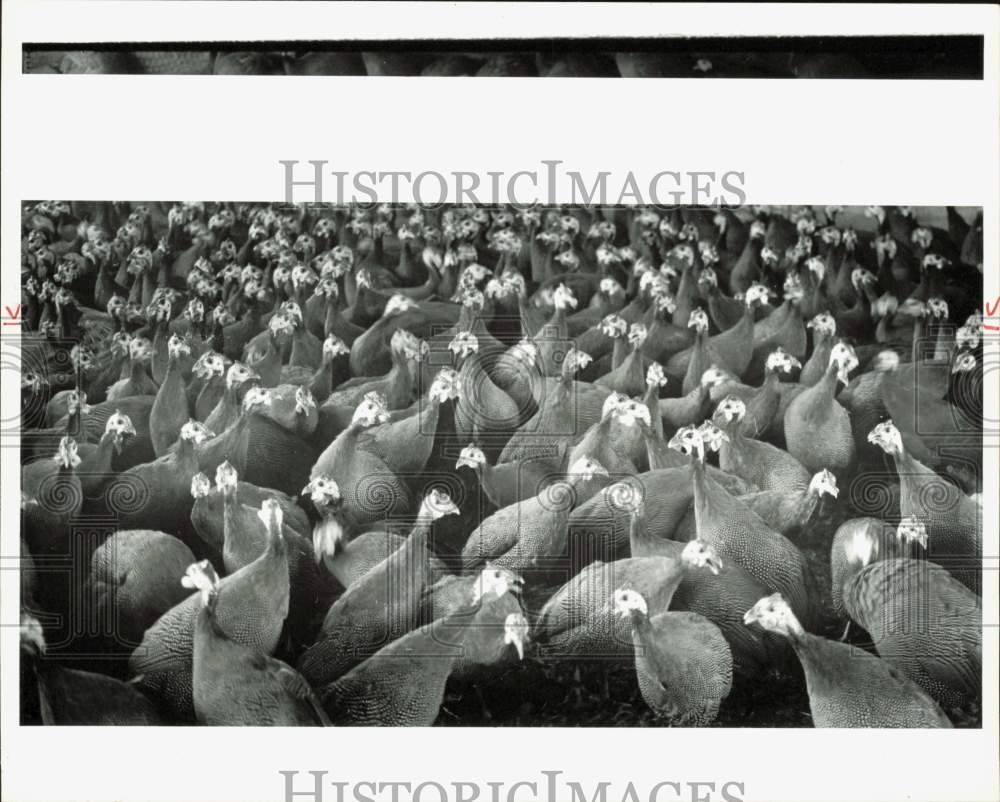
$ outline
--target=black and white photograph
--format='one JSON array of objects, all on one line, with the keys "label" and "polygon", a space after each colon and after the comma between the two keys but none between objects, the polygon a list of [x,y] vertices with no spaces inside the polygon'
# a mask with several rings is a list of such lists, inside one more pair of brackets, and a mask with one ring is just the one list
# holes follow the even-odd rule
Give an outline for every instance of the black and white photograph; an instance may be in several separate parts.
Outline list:
[{"label": "black and white photograph", "polygon": [[791,800],[992,800],[999,794],[997,410],[1000,15],[994,6],[740,6],[724,4],[245,2],[16,2],[3,24],[2,497],[2,762],[5,800],[260,799],[296,802]]}]

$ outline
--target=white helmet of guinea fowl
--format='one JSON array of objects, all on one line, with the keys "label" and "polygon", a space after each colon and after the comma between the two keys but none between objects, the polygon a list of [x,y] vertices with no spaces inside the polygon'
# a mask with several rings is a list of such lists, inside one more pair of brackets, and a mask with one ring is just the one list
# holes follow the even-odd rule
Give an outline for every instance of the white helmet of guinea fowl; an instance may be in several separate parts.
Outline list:
[{"label": "white helmet of guinea fowl", "polygon": [[258,406],[270,407],[272,400],[272,395],[270,390],[258,386],[254,386],[247,391],[244,397],[242,406],[244,410],[251,411]]},{"label": "white helmet of guinea fowl", "polygon": [[215,477],[215,485],[217,490],[224,493],[232,491],[236,489],[238,482],[238,475],[236,469],[227,461],[223,462],[217,467]]},{"label": "white helmet of guinea fowl", "polygon": [[898,430],[891,419],[882,422],[876,425],[867,436],[868,442],[878,446],[887,454],[901,454],[903,449],[902,439]]},{"label": "white helmet of guinea fowl", "polygon": [[311,391],[305,386],[299,386],[295,392],[295,410],[296,414],[307,414],[316,408],[316,401]]},{"label": "white helmet of guinea fowl", "polygon": [[709,325],[708,316],[702,308],[697,308],[691,311],[688,323],[688,328],[694,328],[699,333],[707,332]]},{"label": "white helmet of guinea fowl", "polygon": [[827,312],[821,312],[812,318],[807,324],[807,328],[812,328],[818,334],[826,334],[831,336],[836,334],[836,322],[832,315]]},{"label": "white helmet of guinea fowl", "polygon": [[116,408],[114,413],[109,417],[105,427],[105,433],[115,433],[118,438],[124,435],[135,435],[136,431],[131,419]]},{"label": "white helmet of guinea fowl", "polygon": [[416,302],[402,294],[397,293],[389,299],[383,312],[383,317],[388,317],[404,313],[404,312],[419,308]]},{"label": "white helmet of guinea fowl", "polygon": [[569,351],[566,353],[562,367],[563,372],[574,373],[587,367],[593,360],[589,354],[572,346]]},{"label": "white helmet of guinea fowl", "polygon": [[328,475],[321,475],[313,478],[301,491],[303,495],[308,495],[313,503],[318,507],[333,504],[339,502],[342,498],[339,486],[333,477]]},{"label": "white helmet of guinea fowl", "polygon": [[857,367],[859,362],[853,347],[844,342],[837,342],[831,350],[830,357],[830,364],[836,363],[838,380],[845,385],[849,383],[849,373]]},{"label": "white helmet of guinea fowl", "polygon": [[603,334],[611,338],[617,338],[625,335],[628,329],[628,324],[623,318],[616,314],[612,313],[604,317],[600,324],[600,328]]},{"label": "white helmet of guinea fowl", "polygon": [[706,568],[714,575],[719,575],[724,566],[722,561],[712,546],[704,541],[696,539],[687,543],[681,553],[681,561],[685,564],[695,568]]},{"label": "white helmet of guinea fowl", "polygon": [[647,370],[645,380],[647,386],[652,387],[652,386],[661,387],[667,383],[667,379],[662,366],[657,362],[651,362]]},{"label": "white helmet of guinea fowl", "polygon": [[928,547],[928,535],[925,524],[920,519],[913,516],[908,516],[901,520],[896,530],[897,538],[905,545],[915,542],[919,544],[925,549]]},{"label": "white helmet of guinea fowl", "polygon": [[352,424],[358,424],[365,428],[369,428],[378,424],[387,423],[390,418],[385,397],[377,391],[367,393],[357,407],[352,417]]},{"label": "white helmet of guinea fowl", "polygon": [[240,386],[247,381],[259,379],[259,374],[246,366],[242,363],[237,361],[230,365],[226,375],[226,384],[230,389],[234,389]]},{"label": "white helmet of guinea fowl", "polygon": [[524,649],[529,636],[530,629],[528,621],[522,613],[516,612],[512,612],[506,616],[504,624],[504,645],[513,645],[518,653],[519,659],[523,660],[524,656]]},{"label": "white helmet of guinea fowl", "polygon": [[218,591],[219,581],[218,576],[208,559],[191,564],[187,569],[181,580],[182,587],[200,590],[202,604],[207,604],[214,593]]},{"label": "white helmet of guinea fowl", "polygon": [[205,473],[199,472],[192,477],[190,488],[191,495],[195,499],[206,497],[210,494],[212,487],[211,481]]},{"label": "white helmet of guinea fowl", "polygon": [[977,365],[976,357],[971,353],[967,352],[958,356],[955,360],[951,372],[956,373],[969,372],[975,369]]},{"label": "white helmet of guinea fowl", "polygon": [[479,604],[488,594],[492,594],[498,599],[512,590],[519,590],[523,582],[522,578],[510,570],[488,564],[485,568],[481,570],[479,575],[473,585],[473,604]]},{"label": "white helmet of guinea fowl", "polygon": [[615,612],[624,618],[629,618],[634,611],[644,615],[648,615],[648,606],[643,596],[633,589],[625,588],[615,589],[613,596],[613,604]]},{"label": "white helmet of guinea fowl", "polygon": [[628,335],[628,340],[634,349],[641,348],[648,336],[648,331],[646,325],[640,322],[631,324]]},{"label": "white helmet of guinea fowl", "polygon": [[560,284],[553,293],[553,305],[558,309],[577,308],[578,302],[572,291],[564,284]]},{"label": "white helmet of guinea fowl", "polygon": [[735,377],[714,364],[703,372],[700,381],[701,386],[714,387],[728,380],[735,380]]},{"label": "white helmet of guinea fowl", "polygon": [[338,337],[332,333],[323,341],[322,351],[323,355],[330,358],[334,358],[351,353],[349,347]]},{"label": "white helmet of guinea fowl", "polygon": [[193,419],[191,419],[181,427],[180,438],[185,441],[190,442],[196,445],[200,444],[215,436],[210,430],[201,423]]},{"label": "white helmet of guinea fowl", "polygon": [[737,421],[742,421],[746,413],[746,407],[744,401],[737,396],[733,395],[729,395],[719,402],[716,409],[714,417],[719,420],[727,424]]},{"label": "white helmet of guinea fowl", "polygon": [[785,373],[791,373],[793,369],[801,367],[800,361],[792,355],[788,354],[780,347],[778,347],[768,355],[765,364],[765,369],[769,371],[779,370]]},{"label": "white helmet of guinea fowl", "polygon": [[190,346],[180,337],[176,334],[172,334],[168,342],[168,356],[175,359],[185,356],[190,355],[191,351]]},{"label": "white helmet of guinea fowl", "polygon": [[478,352],[479,346],[478,338],[470,332],[458,332],[449,344],[448,347],[456,356],[465,357],[473,353]]},{"label": "white helmet of guinea fowl", "polygon": [[801,635],[804,631],[787,602],[779,592],[761,599],[749,610],[744,615],[744,624],[748,625],[756,623],[766,630],[779,633],[787,636],[794,635]]},{"label": "white helmet of guinea fowl", "polygon": [[839,490],[835,476],[828,469],[823,469],[815,474],[811,479],[808,487],[809,491],[821,497],[825,494],[837,499],[839,494]]},{"label": "white helmet of guinea fowl", "polygon": [[486,458],[484,452],[474,444],[470,444],[463,448],[455,465],[456,469],[463,466],[472,468],[474,469],[486,464]]},{"label": "white helmet of guinea fowl", "polygon": [[424,496],[420,510],[420,517],[424,518],[429,517],[434,521],[446,515],[459,514],[459,510],[447,492],[437,489],[432,489]]},{"label": "white helmet of guinea fowl", "polygon": [[63,436],[60,441],[56,453],[53,458],[54,461],[64,468],[75,468],[80,464],[81,460],[78,454],[78,447],[76,442],[71,436]]},{"label": "white helmet of guinea fowl", "polygon": [[567,473],[568,476],[578,477],[587,482],[597,476],[609,476],[608,471],[596,460],[588,456],[583,456],[576,461],[571,467]]}]

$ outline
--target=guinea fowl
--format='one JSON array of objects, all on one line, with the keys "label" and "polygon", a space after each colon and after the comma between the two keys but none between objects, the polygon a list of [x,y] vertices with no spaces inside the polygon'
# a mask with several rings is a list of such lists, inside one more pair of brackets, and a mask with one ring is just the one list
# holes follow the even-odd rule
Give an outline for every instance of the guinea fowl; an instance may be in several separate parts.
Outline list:
[{"label": "guinea fowl", "polygon": [[[210,431],[217,433],[221,433],[231,426],[239,417],[240,411],[241,399],[250,382],[256,383],[259,379],[258,375],[240,362],[235,362],[226,370],[225,387],[215,406],[204,420],[205,427]],[[217,369],[218,364],[212,359],[212,370]]]},{"label": "guinea fowl", "polygon": [[637,678],[642,696],[657,716],[676,726],[706,726],[715,720],[721,704],[731,691],[733,666],[729,646],[718,627],[697,613],[669,611],[650,616],[645,599],[634,590],[616,590],[614,598],[615,611],[631,622]]},{"label": "guinea fowl", "polygon": [[628,341],[632,348],[630,352],[620,364],[595,382],[598,385],[606,387],[615,392],[630,396],[641,395],[646,389],[645,376],[650,360],[644,357],[642,349],[648,335],[647,327],[642,323],[633,323],[628,332]]},{"label": "guinea fowl", "polygon": [[[217,624],[234,641],[263,654],[271,654],[277,646],[288,611],[289,577],[286,545],[281,533],[283,516],[278,501],[269,498],[261,505],[260,516],[268,530],[268,545],[264,553],[254,562],[221,580],[217,589],[218,599],[214,612]],[[161,708],[180,721],[191,721],[195,716],[192,680],[193,656],[197,620],[201,605],[199,595],[194,593],[162,615],[146,632],[141,643],[131,654],[129,667],[139,686],[155,698]]]},{"label": "guinea fowl", "polygon": [[590,457],[581,457],[569,470],[567,478],[543,488],[534,496],[499,510],[481,522],[462,549],[462,566],[467,571],[475,569],[487,562],[522,573],[533,568],[535,581],[544,581],[551,563],[566,555],[569,549],[568,528],[569,514],[580,492],[598,476],[608,477],[608,471]]},{"label": "guinea fowl", "polygon": [[470,438],[476,429],[484,432],[503,435],[513,432],[523,419],[518,404],[492,381],[488,369],[487,354],[480,358],[478,337],[470,333],[462,331],[453,339],[449,346],[459,364],[458,371],[460,386],[455,412],[456,433],[463,439]]},{"label": "guinea fowl", "polygon": [[190,418],[189,406],[184,384],[182,358],[190,355],[191,349],[174,334],[167,343],[168,361],[163,380],[157,392],[150,414],[150,437],[154,452],[158,458],[163,456],[179,437],[181,428]]},{"label": "guinea fowl", "polygon": [[135,685],[103,674],[61,667],[58,662],[45,660],[46,644],[42,627],[37,619],[22,612],[20,627],[21,658],[30,664],[37,691],[41,723],[51,726],[156,726],[164,723],[153,704]]},{"label": "guinea fowl", "polygon": [[322,688],[320,697],[334,724],[350,726],[430,726],[436,719],[444,697],[446,682],[463,651],[467,632],[476,620],[470,609],[477,601],[473,596],[465,607],[461,607],[452,614],[410,632],[391,642],[344,675]]},{"label": "guinea fowl", "polygon": [[817,314],[806,326],[813,330],[813,349],[811,355],[802,368],[799,379],[800,384],[811,386],[819,382],[825,373],[830,363],[830,357],[835,343],[836,329],[836,322],[828,312]]},{"label": "guinea fowl", "polygon": [[721,427],[727,437],[721,441],[719,452],[719,463],[722,470],[740,477],[761,491],[792,492],[806,488],[810,481],[809,473],[801,463],[785,451],[768,443],[748,437],[741,433],[741,425],[746,413],[746,404],[736,396],[728,396],[719,403],[713,417],[714,422]]},{"label": "guinea fowl", "polygon": [[144,633],[162,614],[182,601],[189,594],[179,585],[186,569],[194,560],[192,552],[182,541],[164,532],[148,530],[119,530],[109,537],[95,551],[90,560],[90,573],[84,593],[98,615],[98,632],[107,633],[111,644],[131,650],[140,643]]},{"label": "guinea fowl", "polygon": [[811,576],[803,554],[785,537],[772,529],[746,505],[726,491],[704,469],[705,450],[715,450],[725,435],[709,423],[697,429],[690,427],[679,431],[671,441],[671,445],[690,454],[697,451],[697,458],[694,462],[694,507],[698,536],[715,549],[721,558],[735,561],[766,588],[788,594],[791,603],[805,622],[813,621],[813,601],[811,595]]},{"label": "guinea fowl", "polygon": [[927,558],[946,568],[961,582],[976,593],[980,593],[980,562],[982,558],[981,506],[950,482],[913,457],[904,447],[898,428],[889,420],[879,424],[869,433],[868,440],[893,457],[900,480],[900,512],[903,517],[914,517],[922,521],[927,533]]},{"label": "guinea fowl", "polygon": [[389,421],[389,414],[384,397],[373,391],[363,399],[355,411],[350,424],[318,457],[310,472],[311,479],[321,476],[331,476],[341,488],[353,488],[343,498],[343,509],[349,526],[353,528],[401,513],[409,511],[411,504],[409,490],[378,455],[359,447],[360,436],[366,430]]},{"label": "guinea fowl", "polygon": [[559,478],[555,464],[551,461],[541,458],[516,462],[510,462],[495,466],[489,465],[485,453],[473,443],[462,449],[454,468],[465,466],[474,470],[488,499],[498,510],[538,495],[548,485]]},{"label": "guinea fowl", "polygon": [[762,490],[740,496],[739,500],[745,504],[770,527],[777,532],[788,537],[796,537],[804,534],[820,508],[824,494],[836,500],[839,494],[839,490],[836,479],[833,474],[823,469],[812,477],[807,488]]},{"label": "guinea fowl", "polygon": [[188,531],[192,504],[190,493],[191,479],[200,471],[196,447],[206,442],[210,434],[203,425],[190,420],[182,428],[177,445],[163,456],[151,462],[138,465],[122,472],[108,484],[105,495],[108,511],[115,516],[120,529],[148,529],[182,535]]},{"label": "guinea fowl", "polygon": [[206,421],[224,395],[227,385],[225,375],[227,370],[223,355],[214,351],[207,351],[197,359],[192,367],[192,379],[188,387],[188,402],[194,411],[194,419],[202,422]]},{"label": "guinea fowl", "polygon": [[857,367],[858,361],[852,347],[838,342],[831,350],[829,365],[819,382],[803,391],[791,401],[784,415],[784,429],[788,452],[810,471],[828,469],[843,478],[850,470],[856,459],[850,416],[834,397],[839,382],[847,385],[849,372]]},{"label": "guinea fowl", "polygon": [[629,483],[619,483],[608,488],[606,492],[613,505],[625,507],[630,514],[629,549],[632,558],[666,558],[680,560],[687,570],[670,603],[670,609],[691,611],[708,619],[718,626],[729,643],[735,669],[747,673],[756,673],[773,662],[773,646],[743,625],[742,618],[748,604],[752,605],[764,590],[742,567],[731,561],[723,562],[712,547],[697,537],[697,531],[691,531],[691,541],[683,542],[651,534],[645,520],[645,503]]},{"label": "guinea fowl", "polygon": [[33,555],[40,556],[50,552],[63,553],[70,530],[70,523],[80,512],[84,499],[81,481],[76,471],[81,461],[76,441],[72,437],[66,436],[60,439],[56,454],[50,459],[36,461],[23,467],[21,473],[21,486],[22,496],[31,502],[26,508],[25,521],[26,541]]},{"label": "guinea fowl", "polygon": [[157,385],[148,374],[146,366],[150,360],[152,353],[151,343],[146,338],[136,337],[129,342],[128,374],[110,386],[107,391],[107,400],[116,401],[132,396],[156,395]]},{"label": "guinea fowl", "polygon": [[806,632],[779,592],[758,601],[744,616],[746,625],[755,623],[788,639],[800,660],[805,674],[813,722],[816,727],[951,728],[951,723],[932,698],[917,685],[897,671],[887,662],[858,648]]},{"label": "guinea fowl", "polygon": [[[474,625],[466,630],[462,652],[453,667],[453,674],[471,673],[473,667],[494,665],[502,661],[508,652],[515,651],[519,660],[523,660],[529,629],[520,601],[514,594],[520,592],[523,579],[511,571],[487,565],[478,575],[458,576],[449,574],[436,582],[427,592],[424,602],[425,617],[435,621],[455,615],[466,609],[466,615],[474,616]],[[475,599],[472,610],[468,610],[468,600],[470,595]]]},{"label": "guinea fowl", "polygon": [[231,637],[217,618],[220,584],[218,577],[208,561],[190,565],[182,580],[184,587],[200,590],[200,605],[194,625],[192,665],[192,699],[196,719],[200,724],[220,726],[326,726],[330,723],[312,690],[301,676],[286,664]]},{"label": "guinea fowl", "polygon": [[926,547],[927,533],[919,519],[904,518],[896,531],[898,544],[884,543],[884,526],[842,527],[835,536],[831,550],[832,581],[839,608],[868,632],[880,657],[931,695],[945,710],[978,708],[981,702],[982,614],[980,599],[938,565],[904,556],[915,541]]},{"label": "guinea fowl", "polygon": [[376,653],[381,645],[397,640],[415,628],[419,623],[420,603],[424,590],[434,583],[435,565],[430,552],[429,543],[434,522],[444,516],[459,513],[457,508],[446,493],[433,489],[424,499],[411,532],[399,548],[349,586],[328,610],[316,641],[300,658],[299,670],[313,686],[327,685]]}]

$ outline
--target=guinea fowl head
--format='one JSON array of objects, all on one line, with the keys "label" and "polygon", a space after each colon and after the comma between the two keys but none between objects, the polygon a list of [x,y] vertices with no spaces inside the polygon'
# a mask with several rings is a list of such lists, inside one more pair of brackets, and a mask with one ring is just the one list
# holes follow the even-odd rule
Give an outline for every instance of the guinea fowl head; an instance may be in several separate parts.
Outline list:
[{"label": "guinea fowl head", "polygon": [[971,353],[967,352],[957,357],[954,361],[951,372],[953,373],[964,373],[974,371],[978,364],[975,355]]},{"label": "guinea fowl head", "polygon": [[190,488],[191,496],[195,499],[205,498],[211,494],[212,486],[210,479],[203,473],[199,472],[192,477]]},{"label": "guinea fowl head", "polygon": [[229,368],[226,375],[226,385],[228,389],[235,390],[239,388],[245,383],[252,380],[259,380],[260,376],[254,371],[244,365],[240,362],[234,362]]},{"label": "guinea fowl head", "polygon": [[455,465],[456,469],[460,467],[469,467],[475,470],[487,464],[484,452],[473,443],[463,448]]},{"label": "guinea fowl head", "polygon": [[216,489],[223,495],[228,495],[235,492],[238,484],[238,475],[236,469],[226,460],[217,467],[215,478]]},{"label": "guinea fowl head", "polygon": [[928,546],[928,534],[924,522],[914,516],[908,516],[900,521],[896,531],[898,541],[905,547],[910,547],[913,543],[917,543],[926,550]]},{"label": "guinea fowl head", "polygon": [[602,279],[599,284],[599,292],[611,298],[620,295],[624,295],[625,291],[621,284],[614,278],[607,277]]},{"label": "guinea fowl head", "polygon": [[588,456],[583,456],[572,465],[567,473],[568,477],[576,483],[590,481],[596,476],[609,477],[609,472],[596,460]]},{"label": "guinea fowl head", "polygon": [[193,374],[199,378],[206,380],[223,375],[225,371],[225,361],[222,355],[214,351],[207,351],[196,360],[192,368]]},{"label": "guinea fowl head", "polygon": [[785,599],[778,592],[761,599],[749,610],[744,615],[744,624],[748,625],[756,623],[766,630],[790,637],[800,636],[804,634],[804,630]]},{"label": "guinea fowl head", "polygon": [[316,410],[316,401],[311,391],[305,386],[298,386],[295,391],[295,415],[302,414],[307,415]]},{"label": "guinea fowl head", "polygon": [[553,292],[552,299],[553,305],[557,311],[564,311],[568,309],[576,309],[579,304],[572,290],[564,284],[559,284]]},{"label": "guinea fowl head", "polygon": [[921,262],[921,267],[923,271],[932,270],[936,270],[941,271],[950,265],[950,261],[946,258],[938,254],[931,253],[924,256]]},{"label": "guinea fowl head", "polygon": [[702,308],[695,308],[690,314],[687,326],[690,328],[694,328],[697,335],[702,335],[708,332],[709,324],[708,316]]},{"label": "guinea fowl head", "polygon": [[978,347],[981,337],[981,325],[974,325],[967,322],[956,330],[955,337],[956,347],[960,349],[974,350]]},{"label": "guinea fowl head", "polygon": [[754,283],[746,290],[744,301],[748,310],[753,310],[755,303],[763,306],[767,305],[770,293],[767,287],[759,283]]},{"label": "guinea fowl head", "polygon": [[398,293],[390,297],[386,305],[382,315],[383,318],[388,318],[400,315],[408,311],[420,308],[416,302],[402,294]]},{"label": "guinea fowl head", "polygon": [[477,336],[469,332],[458,332],[448,345],[449,350],[453,353],[456,359],[461,360],[472,354],[477,352],[479,348],[479,342]]},{"label": "guinea fowl head", "polygon": [[204,319],[205,309],[204,304],[199,298],[191,298],[185,306],[182,316],[191,323],[201,323]]},{"label": "guinea fowl head", "polygon": [[746,413],[746,407],[744,402],[738,397],[734,395],[730,395],[719,402],[713,415],[713,419],[721,426],[725,428],[730,428],[733,424],[737,424],[742,421]]},{"label": "guinea fowl head", "polygon": [[892,455],[901,455],[903,452],[903,446],[901,436],[899,431],[890,419],[876,425],[867,436],[868,441],[882,449],[886,453]]},{"label": "guinea fowl head", "polygon": [[340,338],[333,334],[329,334],[325,339],[322,346],[322,354],[324,358],[331,360],[340,356],[349,355],[350,349]]},{"label": "guinea fowl head", "polygon": [[643,596],[636,591],[631,589],[621,588],[615,590],[613,596],[613,604],[615,612],[623,618],[631,618],[634,614],[643,617],[648,616],[648,606]]},{"label": "guinea fowl head", "polygon": [[687,543],[681,553],[681,561],[686,566],[697,569],[706,568],[714,575],[719,575],[724,566],[722,561],[711,545],[701,540],[696,539]]},{"label": "guinea fowl head", "polygon": [[270,391],[264,388],[257,386],[253,386],[247,391],[243,399],[242,408],[245,412],[249,413],[257,411],[259,407],[270,408],[272,401],[272,395]]},{"label": "guinea fowl head", "polygon": [[180,439],[184,442],[196,445],[203,443],[214,436],[214,433],[209,430],[201,423],[195,420],[191,419],[181,427],[180,434]]},{"label": "guinea fowl head", "polygon": [[645,380],[647,387],[652,388],[658,388],[664,386],[667,382],[667,378],[662,366],[657,362],[652,362],[647,369]]},{"label": "guinea fowl head", "polygon": [[817,473],[811,478],[808,490],[811,493],[821,498],[825,494],[830,496],[836,499],[839,494],[839,490],[835,476],[829,470],[823,469]]},{"label": "guinea fowl head", "polygon": [[525,616],[521,613],[511,613],[506,616],[504,624],[504,645],[513,645],[517,652],[520,660],[524,660],[524,654],[525,646],[529,638],[529,624]]},{"label": "guinea fowl head", "polygon": [[105,429],[105,434],[111,434],[116,452],[120,453],[121,448],[125,437],[136,435],[136,430],[130,418],[117,409],[108,419]]},{"label": "guinea fowl head", "polygon": [[886,349],[878,353],[871,363],[874,370],[878,372],[889,372],[897,369],[901,361],[898,353],[890,349]]},{"label": "guinea fowl head", "polygon": [[447,515],[456,515],[460,512],[448,493],[437,489],[431,489],[424,497],[419,511],[418,518],[425,521],[435,521]]},{"label": "guinea fowl head", "polygon": [[204,560],[192,564],[187,568],[184,575],[180,580],[183,587],[200,591],[202,605],[210,610],[214,607],[213,602],[217,596],[219,585],[219,578],[216,572],[208,560]]},{"label": "guinea fowl head", "polygon": [[604,317],[599,325],[601,332],[606,336],[612,339],[617,339],[625,335],[628,330],[628,323],[620,316],[612,313]]},{"label": "guinea fowl head", "polygon": [[631,427],[637,424],[647,427],[652,427],[652,419],[649,408],[646,404],[632,399],[621,398],[612,412],[613,420],[622,426]]},{"label": "guinea fowl head", "polygon": [[389,422],[390,418],[385,397],[377,391],[367,393],[357,407],[352,417],[352,426],[363,428],[369,428],[376,425]]},{"label": "guinea fowl head", "polygon": [[703,387],[713,388],[727,381],[737,381],[739,378],[714,364],[703,372],[699,383]]},{"label": "guinea fowl head", "polygon": [[519,592],[523,583],[523,578],[511,571],[503,568],[488,565],[480,573],[473,585],[472,605],[478,605],[491,594],[496,598],[500,598],[509,592],[514,591]]},{"label": "guinea fowl head", "polygon": [[169,359],[178,360],[182,357],[190,355],[191,351],[190,346],[180,337],[176,334],[172,334],[167,345]]},{"label": "guinea fowl head", "polygon": [[269,535],[269,541],[272,542],[276,539],[281,540],[281,533],[283,522],[283,511],[278,501],[273,498],[267,498],[262,502],[260,510],[258,510],[257,515],[267,528]]},{"label": "guinea fowl head", "polygon": [[450,368],[442,368],[435,377],[428,392],[429,397],[431,401],[441,404],[458,399],[461,395],[461,381],[458,373]]},{"label": "guinea fowl head", "polygon": [[129,358],[134,362],[144,363],[150,361],[152,354],[152,344],[147,338],[138,336],[132,338],[129,344]]},{"label": "guinea fowl head", "polygon": [[815,331],[816,335],[833,336],[836,334],[836,322],[832,315],[826,312],[821,312],[815,316],[806,324],[807,328],[811,328]]},{"label": "guinea fowl head", "polygon": [[765,364],[765,371],[768,373],[775,373],[782,372],[788,374],[792,373],[793,369],[801,368],[801,363],[798,359],[791,355],[786,353],[780,346],[768,355]]},{"label": "guinea fowl head", "polygon": [[20,617],[20,649],[31,656],[40,657],[46,653],[46,645],[43,628],[37,618],[22,610]]},{"label": "guinea fowl head", "polygon": [[53,459],[61,468],[66,469],[76,468],[80,464],[81,460],[78,454],[78,448],[75,439],[69,436],[65,436],[60,439],[59,445]]},{"label": "guinea fowl head", "polygon": [[85,391],[73,389],[68,392],[67,397],[67,411],[69,415],[74,415],[88,412],[91,408],[87,403],[87,397]]},{"label": "guinea fowl head", "polygon": [[849,373],[857,367],[859,362],[853,347],[843,342],[837,342],[831,350],[829,366],[832,368],[835,364],[838,381],[846,385],[849,383]]},{"label": "guinea fowl head", "polygon": [[565,356],[562,365],[562,373],[563,377],[570,378],[578,371],[586,368],[593,360],[589,354],[572,346]]},{"label": "guinea fowl head", "polygon": [[926,306],[928,314],[935,319],[947,319],[949,315],[949,308],[947,303],[942,297],[932,297],[927,300]]},{"label": "guinea fowl head", "polygon": [[645,342],[648,336],[648,330],[645,324],[641,323],[633,323],[630,328],[628,334],[628,341],[634,350],[639,350]]}]

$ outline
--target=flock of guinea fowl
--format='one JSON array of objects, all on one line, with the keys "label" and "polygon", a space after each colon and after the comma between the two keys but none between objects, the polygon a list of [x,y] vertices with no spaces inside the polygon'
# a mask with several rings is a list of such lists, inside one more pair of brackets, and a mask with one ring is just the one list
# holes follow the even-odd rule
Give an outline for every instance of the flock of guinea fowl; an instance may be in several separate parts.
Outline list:
[{"label": "flock of guinea fowl", "polygon": [[709,726],[741,688],[804,682],[810,721],[817,727],[946,727],[978,720],[981,695],[982,222],[948,208],[934,226],[907,207],[551,208],[42,202],[24,207],[22,235],[22,720],[48,724],[431,725],[455,682],[478,687],[531,665],[626,667],[653,720],[665,725]]}]

